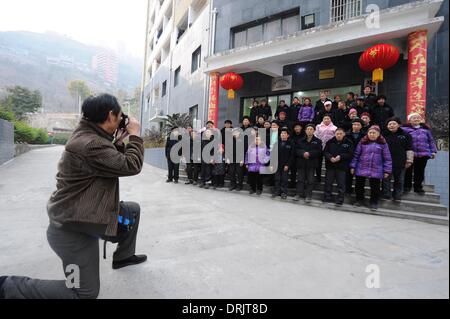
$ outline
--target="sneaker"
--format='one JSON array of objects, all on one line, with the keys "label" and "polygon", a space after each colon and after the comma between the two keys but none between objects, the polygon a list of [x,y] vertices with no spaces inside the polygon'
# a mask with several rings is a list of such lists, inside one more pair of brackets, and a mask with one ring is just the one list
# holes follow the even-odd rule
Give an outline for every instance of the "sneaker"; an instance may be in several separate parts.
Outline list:
[{"label": "sneaker", "polygon": [[144,262],[147,260],[147,256],[145,255],[134,255],[126,259],[119,261],[113,261],[112,266],[113,269],[118,269],[133,265],[136,265]]},{"label": "sneaker", "polygon": [[373,211],[377,211],[378,207],[378,204],[372,203],[370,205],[370,210]]},{"label": "sneaker", "polygon": [[172,183],[174,181],[169,179],[168,179],[167,178],[166,183]]},{"label": "sneaker", "polygon": [[287,199],[287,194],[283,193],[282,195],[281,193],[281,197],[283,200]]},{"label": "sneaker", "polygon": [[177,184],[178,184],[178,180],[174,180],[174,183]]}]

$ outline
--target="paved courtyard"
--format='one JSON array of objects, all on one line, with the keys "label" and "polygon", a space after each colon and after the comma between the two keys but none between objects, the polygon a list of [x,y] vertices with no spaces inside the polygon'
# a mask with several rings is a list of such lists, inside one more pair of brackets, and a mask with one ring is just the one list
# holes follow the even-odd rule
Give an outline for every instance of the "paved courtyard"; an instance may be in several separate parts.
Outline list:
[{"label": "paved courtyard", "polygon": [[[121,179],[121,199],[139,202],[143,210],[136,253],[147,253],[150,261],[141,265],[114,271],[110,268],[114,244],[108,244],[107,260],[101,260],[101,298],[433,298],[449,298],[449,227],[386,217],[336,211],[253,197],[243,194],[201,189],[192,186],[165,184],[165,171],[146,165],[139,176]],[[47,244],[45,233],[48,222],[46,211],[46,201],[55,187],[56,168],[62,146],[33,150],[0,167],[0,275],[23,275],[45,279],[64,279],[60,261]],[[376,264],[380,271],[380,288],[366,288],[366,266]]]}]

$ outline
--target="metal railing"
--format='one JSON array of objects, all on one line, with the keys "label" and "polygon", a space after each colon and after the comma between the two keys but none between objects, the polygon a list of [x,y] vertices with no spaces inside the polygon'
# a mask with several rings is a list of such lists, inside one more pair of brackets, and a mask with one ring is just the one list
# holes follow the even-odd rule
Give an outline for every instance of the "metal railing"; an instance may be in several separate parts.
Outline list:
[{"label": "metal railing", "polygon": [[331,0],[330,11],[330,22],[332,23],[342,21],[361,15],[362,11],[362,0]]}]

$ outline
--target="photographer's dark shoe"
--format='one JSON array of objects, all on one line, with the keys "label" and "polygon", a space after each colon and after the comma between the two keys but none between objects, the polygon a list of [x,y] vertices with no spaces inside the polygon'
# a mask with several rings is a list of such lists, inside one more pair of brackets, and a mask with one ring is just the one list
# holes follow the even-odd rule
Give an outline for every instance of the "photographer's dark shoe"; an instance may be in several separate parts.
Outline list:
[{"label": "photographer's dark shoe", "polygon": [[3,285],[7,278],[7,276],[1,276],[0,279],[0,299],[5,299],[5,297],[3,291]]},{"label": "photographer's dark shoe", "polygon": [[136,265],[144,262],[147,260],[147,256],[145,255],[134,255],[124,260],[118,261],[113,261],[112,266],[113,269],[118,269],[133,265]]},{"label": "photographer's dark shoe", "polygon": [[167,178],[166,183],[172,183],[174,181],[169,179],[168,179]]}]

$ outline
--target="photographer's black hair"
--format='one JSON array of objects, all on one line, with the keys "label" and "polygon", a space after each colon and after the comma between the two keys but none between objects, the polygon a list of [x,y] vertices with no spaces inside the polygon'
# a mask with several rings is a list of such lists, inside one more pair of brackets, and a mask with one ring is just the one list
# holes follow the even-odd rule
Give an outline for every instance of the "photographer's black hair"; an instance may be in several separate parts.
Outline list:
[{"label": "photographer's black hair", "polygon": [[85,100],[82,105],[82,113],[84,118],[92,122],[97,123],[103,123],[107,120],[110,110],[115,115],[119,114],[121,110],[118,100],[113,96],[109,94],[103,94],[96,96],[91,96],[86,99]]}]

